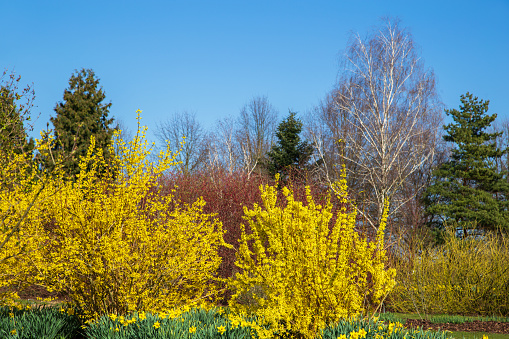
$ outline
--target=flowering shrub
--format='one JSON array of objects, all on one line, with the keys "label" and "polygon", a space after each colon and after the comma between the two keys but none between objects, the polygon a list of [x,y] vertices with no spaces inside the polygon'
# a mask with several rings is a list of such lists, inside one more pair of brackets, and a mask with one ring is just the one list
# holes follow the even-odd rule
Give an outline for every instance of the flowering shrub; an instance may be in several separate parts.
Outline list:
[{"label": "flowering shrub", "polygon": [[[202,197],[205,201],[204,212],[208,214],[214,214],[221,222],[225,231],[224,240],[233,247],[230,248],[224,247],[219,248],[219,254],[222,260],[218,273],[222,278],[231,278],[238,270],[234,263],[236,258],[236,251],[238,250],[244,213],[243,207],[251,208],[255,204],[262,203],[259,186],[263,184],[274,182],[274,178],[252,175],[249,178],[247,173],[241,171],[232,173],[219,169],[208,169],[185,174],[172,172],[164,175],[159,181],[163,192],[174,194],[175,200],[190,203]],[[295,200],[306,202],[306,188],[304,179],[296,180],[289,180]],[[309,180],[307,183],[311,189],[311,194],[315,202],[324,203],[328,201],[325,189]],[[335,212],[344,205],[334,196],[329,198],[333,206],[331,211],[333,215],[329,224],[333,224],[335,220]],[[232,293],[232,290],[227,290],[221,303],[225,306]],[[172,190],[175,186],[179,188],[176,191]],[[246,232],[250,232],[248,225]],[[305,176],[301,174],[300,178]]]},{"label": "flowering shrub", "polygon": [[[383,218],[374,241],[369,242],[354,231],[356,216],[355,211],[347,211],[347,188],[345,176],[337,185],[339,198],[344,204],[338,214],[333,227],[328,226],[332,216],[330,199],[324,206],[315,204],[308,188],[307,193],[307,205],[295,200],[292,191],[285,187],[281,190],[286,200],[286,207],[278,206],[277,187],[268,185],[261,187],[262,205],[255,205],[252,209],[244,208],[245,219],[252,233],[247,234],[243,225],[240,248],[237,254],[236,264],[241,270],[230,282],[235,291],[229,306],[237,313],[256,314],[259,320],[279,332],[296,332],[309,338],[316,336],[320,330],[340,319],[358,315],[366,311],[369,306],[378,303],[394,286],[395,270],[385,268],[384,234],[386,213]],[[254,302],[246,304],[240,301],[247,294],[251,294]]]},{"label": "flowering shrub", "polygon": [[[221,170],[203,170],[184,175],[180,173],[167,173],[160,181],[163,192],[174,194],[175,200],[185,203],[191,203],[201,198],[206,202],[203,211],[208,214],[213,214],[222,224],[225,231],[224,241],[232,246],[219,248],[219,254],[222,260],[218,273],[221,277],[226,278],[230,277],[234,271],[235,254],[240,236],[240,225],[243,220],[243,207],[252,205],[260,202],[259,185],[266,180],[261,177],[252,175],[250,179],[247,178],[247,173],[237,172],[231,174]],[[172,189],[176,186],[177,190]]]},{"label": "flowering shrub", "polygon": [[456,227],[450,227],[445,234],[444,244],[430,248],[421,244],[411,255],[405,255],[394,262],[398,272],[397,279],[398,285],[390,295],[390,304],[392,309],[402,312],[416,312],[422,314],[471,314],[509,316],[509,238],[507,234],[498,234],[491,232],[486,232],[458,237]]},{"label": "flowering shrub", "polygon": [[221,223],[203,212],[204,201],[200,199],[189,205],[175,204],[171,195],[161,196],[157,188],[157,178],[175,162],[175,154],[168,149],[160,153],[156,164],[147,160],[151,151],[145,137],[146,130],[139,127],[137,135],[128,145],[116,136],[116,155],[111,147],[112,163],[106,164],[101,149],[94,148],[94,138],[85,158],[81,159],[80,172],[75,181],[67,180],[59,174],[46,184],[45,190],[50,193],[32,209],[40,216],[36,252],[22,258],[31,264],[37,274],[26,277],[31,283],[44,286],[51,291],[63,291],[68,294],[74,306],[82,312],[86,318],[94,318],[102,314],[124,314],[131,311],[155,311],[191,302],[195,300],[215,295],[214,278],[220,262],[217,250],[224,243]]},{"label": "flowering shrub", "polygon": [[[6,154],[4,150],[0,148],[0,304],[14,305],[14,301],[18,298],[17,292],[27,285],[26,276],[30,274],[30,262],[21,259],[26,255],[33,261],[37,260],[36,252],[39,248],[41,233],[40,229],[36,227],[38,219],[35,206],[51,193],[47,188],[47,184],[50,179],[47,173],[41,173],[34,162],[30,153],[10,153]],[[36,149],[43,150],[47,145],[39,142]]]}]

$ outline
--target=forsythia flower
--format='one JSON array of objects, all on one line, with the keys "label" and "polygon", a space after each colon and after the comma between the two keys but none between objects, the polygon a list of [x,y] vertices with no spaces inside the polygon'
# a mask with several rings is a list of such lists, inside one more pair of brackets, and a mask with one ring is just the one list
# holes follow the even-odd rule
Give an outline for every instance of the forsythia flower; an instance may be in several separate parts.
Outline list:
[{"label": "forsythia flower", "polygon": [[157,329],[160,328],[160,323],[159,322],[155,322],[153,325],[153,327]]},{"label": "forsythia flower", "polygon": [[[339,209],[334,213],[330,195],[321,205],[314,202],[310,187],[306,187],[306,202],[297,201],[291,189],[287,187],[280,189],[278,181],[274,186],[266,185],[260,187],[262,204],[256,204],[250,209],[244,207],[245,225],[241,224],[241,239],[235,263],[240,272],[230,279],[230,284],[236,292],[229,301],[230,308],[237,313],[254,313],[275,331],[284,332],[290,329],[301,334],[306,338],[314,338],[328,325],[365,312],[365,307],[380,301],[395,286],[395,269],[386,269],[387,258],[384,248],[384,234],[389,206],[387,202],[375,239],[370,241],[356,231],[357,212],[348,198],[345,169],[343,168],[341,180],[334,185]],[[368,334],[362,331],[349,333],[352,339],[364,338]],[[246,295],[253,299],[252,303],[242,303]],[[279,203],[281,196],[286,200]]]},{"label": "forsythia flower", "polygon": [[196,327],[195,326],[191,326],[189,329],[189,333],[195,333],[196,331]]},{"label": "forsythia flower", "polygon": [[17,333],[16,329],[14,329],[11,331],[10,332],[11,335],[15,335]]},{"label": "forsythia flower", "polygon": [[[156,313],[202,298],[205,294],[214,296],[218,291],[216,271],[222,262],[217,250],[222,246],[229,246],[224,242],[222,224],[214,216],[203,212],[205,201],[201,198],[189,205],[179,204],[171,194],[162,190],[159,180],[168,169],[177,164],[178,149],[175,153],[168,147],[153,161],[149,160],[153,148],[146,139],[146,128],[140,126],[138,114],[138,130],[131,142],[124,142],[117,130],[109,149],[105,151],[100,147],[96,147],[95,138],[91,137],[89,150],[80,158],[79,173],[73,178],[64,175],[61,164],[64,160],[55,158],[55,170],[42,172],[28,155],[5,154],[0,149],[0,219],[5,227],[0,230],[0,272],[12,272],[13,278],[0,279],[0,302],[18,299],[9,287],[19,281],[42,286],[53,292],[68,291],[72,303],[83,311],[84,320],[97,318],[102,314],[128,314],[138,309]],[[37,149],[42,157],[49,157],[54,142],[52,136],[44,135],[42,139],[49,140],[50,145],[37,140]],[[5,235],[12,233],[17,234],[4,244]],[[26,253],[30,253],[30,260],[25,260]],[[22,247],[25,253],[18,253]]]}]

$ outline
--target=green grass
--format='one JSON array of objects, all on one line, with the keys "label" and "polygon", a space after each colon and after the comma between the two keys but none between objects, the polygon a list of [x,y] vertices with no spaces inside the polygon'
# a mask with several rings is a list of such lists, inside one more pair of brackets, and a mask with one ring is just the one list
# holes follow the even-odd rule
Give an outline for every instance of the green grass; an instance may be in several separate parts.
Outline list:
[{"label": "green grass", "polygon": [[482,339],[483,335],[487,335],[490,339],[509,339],[509,334],[496,334],[492,333],[472,332],[452,332],[447,335],[451,338],[458,339]]},{"label": "green grass", "polygon": [[492,321],[509,322],[509,317],[485,316],[486,317],[476,316],[472,316],[450,315],[445,314],[431,315],[406,314],[401,313],[381,313],[380,316],[380,320],[397,321],[404,323],[406,319],[422,319],[429,320],[433,323],[464,323],[468,321],[478,320],[485,321]]}]

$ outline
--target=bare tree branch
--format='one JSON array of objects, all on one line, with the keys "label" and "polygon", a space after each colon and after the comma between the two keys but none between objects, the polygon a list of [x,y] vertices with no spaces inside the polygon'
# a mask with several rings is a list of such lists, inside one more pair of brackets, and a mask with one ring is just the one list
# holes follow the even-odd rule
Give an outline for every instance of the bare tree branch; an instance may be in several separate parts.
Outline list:
[{"label": "bare tree branch", "polygon": [[[344,148],[334,147],[321,151],[321,155],[331,151],[336,153],[328,158],[337,159],[346,165],[349,177],[358,191],[362,191],[373,224],[378,224],[384,207],[384,202],[387,198],[391,204],[390,216],[395,213],[413,197],[401,195],[401,191],[410,176],[424,167],[433,162],[442,115],[442,107],[435,89],[435,77],[432,70],[425,70],[422,62],[416,52],[411,35],[405,30],[400,28],[397,21],[385,20],[385,25],[364,39],[357,35],[353,36],[343,59],[343,68],[338,78],[337,87],[319,111],[322,120],[329,131],[328,137],[335,141],[344,140]],[[317,149],[321,146],[315,143]]]},{"label": "bare tree branch", "polygon": [[184,111],[181,113],[176,113],[167,120],[158,124],[155,133],[156,137],[164,144],[169,141],[173,145],[177,146],[184,138],[185,142],[180,152],[177,157],[177,161],[181,161],[179,168],[183,173],[187,174],[205,165],[208,153],[206,140],[207,136],[199,122],[196,118],[195,114]]},{"label": "bare tree branch", "polygon": [[278,113],[268,101],[267,97],[255,97],[245,105],[240,112],[239,127],[236,134],[236,138],[242,152],[243,160],[242,168],[249,174],[255,170],[261,171],[261,166],[267,153],[272,145],[274,140],[274,134],[277,123],[277,117]]}]

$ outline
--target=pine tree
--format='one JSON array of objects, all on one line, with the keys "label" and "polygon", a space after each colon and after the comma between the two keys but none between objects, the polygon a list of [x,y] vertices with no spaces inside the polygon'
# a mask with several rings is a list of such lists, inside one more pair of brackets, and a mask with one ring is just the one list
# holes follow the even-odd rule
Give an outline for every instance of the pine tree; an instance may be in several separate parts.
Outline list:
[{"label": "pine tree", "polygon": [[272,146],[271,150],[267,153],[268,157],[268,163],[267,167],[270,175],[274,176],[277,173],[281,174],[283,179],[290,173],[290,170],[297,171],[304,169],[313,151],[312,146],[305,141],[301,141],[300,134],[302,130],[302,122],[295,117],[295,113],[290,111],[288,117],[280,123],[277,129],[276,136],[278,140],[276,144]]},{"label": "pine tree", "polygon": [[108,116],[111,103],[102,103],[105,98],[105,94],[101,86],[99,89],[99,79],[95,78],[95,73],[90,69],[84,69],[74,72],[69,81],[69,88],[65,90],[63,98],[64,102],[58,103],[55,108],[56,116],[51,118],[54,129],[56,143],[53,151],[54,155],[63,157],[63,167],[70,176],[76,175],[79,171],[79,158],[85,155],[90,144],[90,137],[93,135],[96,141],[96,147],[102,148],[106,158],[108,159],[108,148],[111,141],[114,128],[110,126],[114,119],[109,119]]},{"label": "pine tree", "polygon": [[480,229],[491,230],[498,228],[509,230],[509,216],[508,203],[509,185],[505,179],[506,173],[497,172],[496,161],[506,153],[507,149],[499,149],[494,140],[502,133],[487,133],[487,129],[496,118],[496,114],[487,115],[489,101],[480,100],[467,92],[461,99],[462,104],[459,111],[455,109],[446,110],[446,114],[454,119],[454,122],[443,127],[446,133],[444,140],[455,144],[450,159],[439,167],[434,173],[434,181],[426,190],[423,201],[426,207],[426,212],[433,217],[432,226],[442,228],[445,223],[455,222],[461,227],[468,227],[469,223],[475,222]]}]

